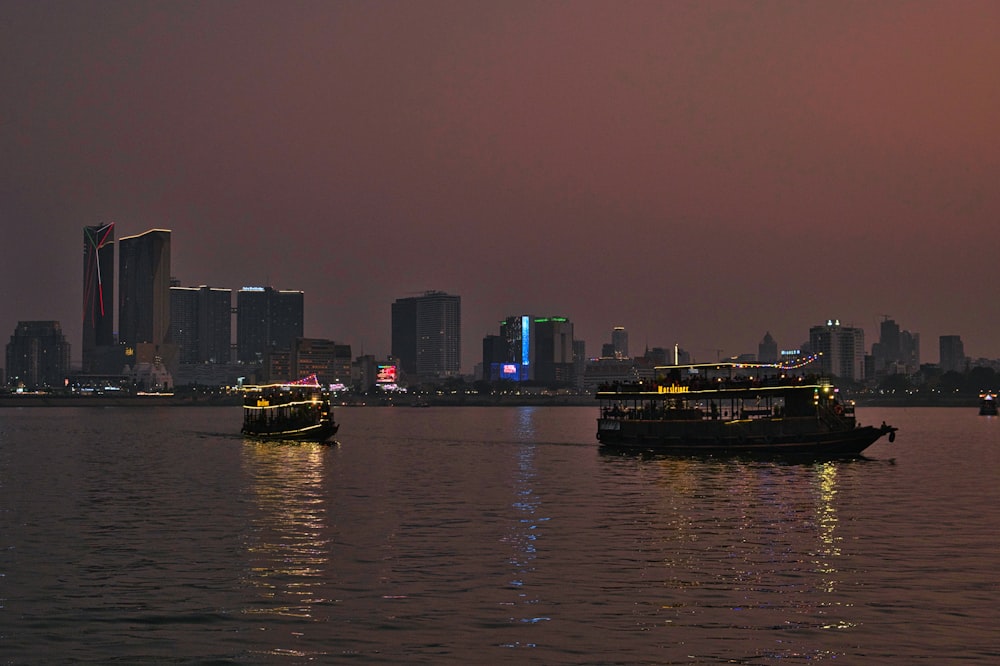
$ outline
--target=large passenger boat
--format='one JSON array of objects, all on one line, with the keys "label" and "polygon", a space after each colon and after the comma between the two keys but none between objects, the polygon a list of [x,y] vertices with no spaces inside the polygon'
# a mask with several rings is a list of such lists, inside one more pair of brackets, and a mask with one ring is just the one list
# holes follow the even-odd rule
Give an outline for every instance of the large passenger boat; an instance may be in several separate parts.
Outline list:
[{"label": "large passenger boat", "polygon": [[295,382],[265,385],[244,386],[244,414],[242,432],[246,436],[263,439],[325,442],[335,435],[339,426],[333,419],[333,412],[328,393],[317,382],[316,375]]},{"label": "large passenger boat", "polygon": [[998,414],[997,394],[991,391],[980,394],[980,406],[979,415],[990,415],[994,416]]},{"label": "large passenger boat", "polygon": [[596,396],[600,403],[597,438],[606,447],[637,452],[670,453],[753,454],[830,457],[856,456],[884,435],[893,442],[897,428],[883,423],[879,426],[863,426],[857,422],[853,402],[842,398],[838,389],[827,380],[789,373],[790,365],[726,363],[658,366],[657,380],[601,387]]}]

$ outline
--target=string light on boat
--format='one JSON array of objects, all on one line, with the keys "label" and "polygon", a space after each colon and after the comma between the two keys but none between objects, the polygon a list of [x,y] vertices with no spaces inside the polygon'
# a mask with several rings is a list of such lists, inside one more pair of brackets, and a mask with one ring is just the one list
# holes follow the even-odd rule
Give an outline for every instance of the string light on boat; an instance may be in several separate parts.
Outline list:
[{"label": "string light on boat", "polygon": [[823,352],[811,354],[801,358],[795,362],[789,363],[733,363],[732,367],[739,369],[760,368],[770,368],[782,370],[794,370],[802,368],[814,362],[818,361]]}]

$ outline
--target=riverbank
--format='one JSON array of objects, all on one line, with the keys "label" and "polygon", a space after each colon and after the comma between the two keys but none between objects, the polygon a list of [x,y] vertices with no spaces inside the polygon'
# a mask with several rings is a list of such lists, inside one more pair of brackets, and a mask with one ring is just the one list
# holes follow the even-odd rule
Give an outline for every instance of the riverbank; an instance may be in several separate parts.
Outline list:
[{"label": "riverbank", "polygon": [[[0,408],[68,407],[115,408],[180,406],[231,407],[242,405],[241,395],[160,395],[154,394],[122,396],[93,395],[13,394],[0,395]],[[334,405],[340,407],[392,407],[411,408],[457,406],[507,407],[518,406],[591,406],[595,404],[594,397],[587,395],[503,395],[447,394],[426,396],[342,396],[334,400]]]},{"label": "riverbank", "polygon": [[0,408],[67,407],[92,407],[96,408],[115,407],[183,406],[240,406],[242,402],[240,396],[198,396],[192,395],[184,396],[151,394],[147,395],[117,396],[26,394],[10,394],[0,396]]}]

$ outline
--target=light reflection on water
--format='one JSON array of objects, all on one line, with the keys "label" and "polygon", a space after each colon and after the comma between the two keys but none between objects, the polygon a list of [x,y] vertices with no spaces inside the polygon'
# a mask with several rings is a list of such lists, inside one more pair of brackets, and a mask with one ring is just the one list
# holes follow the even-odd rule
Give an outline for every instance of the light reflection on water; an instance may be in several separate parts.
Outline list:
[{"label": "light reflection on water", "polygon": [[686,637],[683,648],[666,654],[681,659],[684,653],[711,660],[730,658],[718,650],[735,636],[778,631],[785,637],[747,657],[757,659],[802,658],[816,659],[834,657],[838,652],[821,646],[827,641],[813,632],[854,627],[857,623],[850,604],[842,604],[836,592],[842,581],[837,560],[842,556],[836,502],[839,463],[828,462],[805,465],[778,465],[756,462],[720,461],[691,458],[661,458],[641,463],[655,473],[656,496],[646,498],[650,506],[645,533],[661,536],[656,541],[644,536],[641,550],[660,552],[662,573],[643,571],[645,578],[662,581],[662,600],[654,615],[661,621],[645,626],[658,626]]},{"label": "light reflection on water", "polygon": [[602,454],[594,443],[595,410],[570,408],[341,409],[341,445],[333,447],[250,443],[238,438],[239,412],[227,426],[225,410],[182,408],[158,411],[46,410],[4,413],[0,428],[0,644],[9,663],[36,663],[41,645],[49,662],[325,663],[347,658],[370,663],[740,663],[767,664],[825,660],[847,663],[996,662],[997,539],[1000,528],[1000,449],[995,422],[956,410],[865,410],[865,422],[887,421],[902,428],[894,445],[879,443],[866,460],[795,464],[742,460],[632,457]]},{"label": "light reflection on water", "polygon": [[[516,459],[517,467],[513,480],[514,500],[511,505],[517,522],[512,523],[511,535],[503,540],[514,548],[510,560],[513,569],[513,577],[509,585],[516,591],[517,598],[511,605],[515,614],[510,621],[522,623],[537,623],[551,619],[535,613],[541,599],[531,583],[538,546],[537,542],[544,537],[542,526],[549,519],[541,514],[542,504],[534,486],[537,473],[535,467],[536,444],[526,443],[519,446]],[[522,426],[517,432],[520,440],[526,432],[530,432],[531,411],[523,413]],[[505,643],[504,647],[535,647],[532,643],[516,643]]]},{"label": "light reflection on water", "polygon": [[329,576],[330,542],[327,507],[323,489],[324,469],[324,446],[317,444],[278,444],[246,440],[243,446],[243,464],[249,480],[249,494],[257,509],[245,539],[248,564],[246,583],[257,592],[259,603],[246,609],[247,614],[274,615],[313,619],[316,606],[330,602],[321,594]]}]

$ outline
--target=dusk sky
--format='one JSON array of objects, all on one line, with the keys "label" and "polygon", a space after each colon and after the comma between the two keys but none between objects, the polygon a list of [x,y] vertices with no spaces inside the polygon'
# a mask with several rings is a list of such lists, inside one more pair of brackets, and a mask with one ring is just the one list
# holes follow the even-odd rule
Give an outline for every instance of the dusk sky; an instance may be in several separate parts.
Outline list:
[{"label": "dusk sky", "polygon": [[80,360],[82,226],[115,222],[118,238],[156,228],[172,229],[172,273],[186,286],[270,285],[305,291],[306,335],[350,343],[354,354],[389,354],[391,302],[433,288],[462,296],[464,372],[481,360],[481,342],[508,314],[566,315],[593,357],[618,324],[629,329],[631,351],[677,343],[701,360],[753,351],[768,330],[782,348],[795,348],[829,317],[864,329],[869,350],[883,314],[921,336],[921,361],[937,363],[939,335],[960,334],[971,357],[1000,355],[1000,2],[852,2],[410,1],[390,2],[4,2],[0,11],[0,214],[6,238],[1,255],[0,339],[6,344],[18,320],[59,319]]}]

